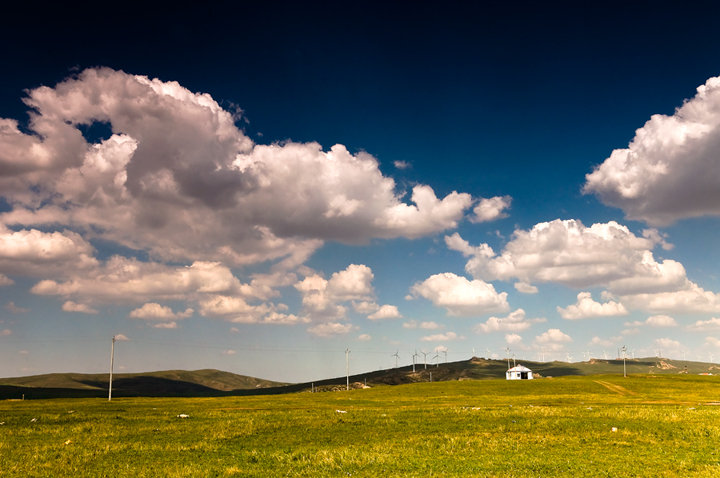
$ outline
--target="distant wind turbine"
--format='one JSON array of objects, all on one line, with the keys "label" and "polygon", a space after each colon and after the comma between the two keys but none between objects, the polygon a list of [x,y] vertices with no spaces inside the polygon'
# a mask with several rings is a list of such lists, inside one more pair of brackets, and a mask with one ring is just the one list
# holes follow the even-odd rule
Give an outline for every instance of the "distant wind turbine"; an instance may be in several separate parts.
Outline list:
[{"label": "distant wind turbine", "polygon": [[110,371],[109,378],[109,386],[108,401],[111,401],[112,393],[112,381],[113,377],[114,357],[114,344],[116,341],[116,336],[112,336],[111,349]]},{"label": "distant wind turbine", "polygon": [[412,356],[413,360],[413,372],[417,371],[416,370],[415,366],[416,362],[416,357],[420,357],[419,356],[416,349]]},{"label": "distant wind turbine", "polygon": [[396,361],[395,368],[398,368],[399,350],[397,350],[395,354],[391,355],[392,356],[396,358]]}]

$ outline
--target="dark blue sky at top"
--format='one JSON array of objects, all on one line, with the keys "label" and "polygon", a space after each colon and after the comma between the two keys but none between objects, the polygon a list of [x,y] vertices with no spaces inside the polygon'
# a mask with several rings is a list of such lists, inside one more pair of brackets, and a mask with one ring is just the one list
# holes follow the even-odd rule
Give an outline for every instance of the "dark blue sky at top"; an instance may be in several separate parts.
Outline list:
[{"label": "dark blue sky at top", "polygon": [[[613,148],[625,147],[637,129],[654,113],[669,113],[709,77],[717,75],[720,39],[715,33],[720,9],[711,2],[636,2],[447,2],[273,2],[211,2],[207,5],[126,2],[101,6],[33,5],[4,17],[1,25],[5,71],[0,80],[0,116],[25,119],[22,90],[44,84],[53,85],[78,69],[101,65],[178,83],[193,91],[207,92],[229,109],[236,105],[243,109],[248,123],[240,124],[255,141],[265,143],[280,140],[317,141],[325,148],[341,142],[352,151],[365,150],[380,159],[383,170],[407,190],[417,181],[432,185],[440,197],[453,190],[469,192],[475,196],[512,195],[514,200],[513,224],[528,228],[540,218],[578,217],[591,208],[594,220],[618,216],[618,212],[603,212],[595,199],[579,193],[586,173],[607,157]],[[392,165],[396,159],[411,162],[412,169],[397,172]]]}]

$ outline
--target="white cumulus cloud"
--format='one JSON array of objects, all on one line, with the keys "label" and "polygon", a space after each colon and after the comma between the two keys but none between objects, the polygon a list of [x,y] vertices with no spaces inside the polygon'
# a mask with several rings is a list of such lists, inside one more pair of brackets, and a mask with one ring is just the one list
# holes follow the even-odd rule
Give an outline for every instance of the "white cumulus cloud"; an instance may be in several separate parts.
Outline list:
[{"label": "white cumulus cloud", "polygon": [[389,319],[402,318],[402,316],[398,310],[397,306],[391,305],[382,305],[374,314],[368,315],[368,319],[373,320]]},{"label": "white cumulus cloud", "polygon": [[558,329],[554,328],[553,327],[535,338],[536,343],[541,344],[563,343],[572,342],[572,338]]},{"label": "white cumulus cloud", "polygon": [[510,313],[505,317],[491,317],[484,323],[480,323],[473,329],[477,334],[505,331],[516,332],[528,329],[535,323],[542,323],[547,320],[544,318],[527,318],[524,310],[520,308]]},{"label": "white cumulus cloud", "polygon": [[[127,247],[147,251],[159,259],[185,262],[211,260],[240,265],[280,259],[299,265],[327,239],[359,244],[374,238],[419,237],[455,227],[474,200],[469,194],[453,192],[440,199],[428,185],[415,185],[406,203],[392,178],[382,175],[377,160],[365,152],[353,154],[340,144],[325,150],[317,143],[254,144],[235,124],[236,115],[223,109],[209,94],[191,92],[176,82],[167,82],[105,68],[92,68],[51,87],[44,86],[29,90],[25,103],[34,110],[26,134],[13,119],[0,119],[0,190],[13,209],[0,215],[0,223],[30,226],[63,225],[74,230],[92,230],[94,234]],[[81,126],[104,122],[113,131],[109,138],[90,144],[82,137]]]},{"label": "white cumulus cloud", "polygon": [[507,217],[505,210],[510,207],[512,200],[511,196],[496,196],[491,198],[481,198],[473,210],[474,215],[469,218],[471,222],[476,223],[487,222]]},{"label": "white cumulus cloud", "polygon": [[323,322],[325,323],[320,323],[308,328],[308,332],[314,335],[322,337],[330,337],[338,335],[346,335],[357,328],[350,323],[330,322]]},{"label": "white cumulus cloud", "polygon": [[448,272],[434,275],[422,282],[418,282],[412,286],[411,291],[414,297],[423,297],[429,300],[436,306],[445,308],[450,316],[476,316],[496,312],[506,312],[509,308],[506,292],[498,293],[492,284],[479,280],[469,280],[463,277]]},{"label": "white cumulus cloud", "polygon": [[688,326],[688,330],[699,331],[707,331],[716,330],[720,329],[720,318],[713,317],[707,320],[699,320],[690,326]]},{"label": "white cumulus cloud", "polygon": [[676,321],[673,317],[666,315],[656,315],[648,317],[645,321],[636,321],[625,323],[625,326],[632,327],[636,327],[646,325],[652,327],[674,327],[678,325]]},{"label": "white cumulus cloud", "polygon": [[687,278],[685,268],[680,262],[670,259],[656,260],[652,250],[659,245],[667,249],[663,235],[654,230],[645,230],[640,237],[632,233],[628,228],[613,221],[585,226],[578,220],[558,220],[536,224],[529,230],[516,230],[502,252],[497,255],[488,244],[472,246],[456,233],[445,238],[447,246],[469,258],[465,270],[475,278],[481,280],[516,280],[522,284],[519,289],[527,289],[531,283],[555,283],[574,288],[601,286],[618,298],[620,303],[627,309],[639,309],[651,312],[670,313],[684,310],[688,312],[720,312],[720,294],[705,290]]},{"label": "white cumulus cloud", "polygon": [[420,339],[422,341],[433,342],[460,340],[464,338],[454,332],[448,331],[447,333],[430,335],[429,336],[425,336]]},{"label": "white cumulus cloud", "polygon": [[621,208],[630,219],[642,220],[654,225],[666,225],[683,218],[711,215],[720,215],[720,173],[717,160],[717,152],[720,148],[720,77],[713,77],[697,88],[697,94],[677,108],[672,116],[655,114],[638,130],[626,149],[615,149],[609,157],[591,173],[586,176],[584,192],[596,194],[605,204]]},{"label": "white cumulus cloud", "polygon": [[557,310],[562,318],[570,320],[581,319],[596,317],[611,317],[627,315],[628,311],[621,303],[612,301],[601,303],[594,301],[590,292],[582,292],[577,295],[577,303],[570,305],[565,308],[557,307]]},{"label": "white cumulus cloud", "polygon": [[182,312],[175,312],[169,307],[156,303],[145,303],[142,307],[133,310],[129,313],[129,317],[135,319],[149,320],[166,321],[172,321],[189,317],[194,313],[193,309],[189,308]]},{"label": "white cumulus cloud", "polygon": [[74,301],[69,300],[64,302],[62,306],[62,310],[68,312],[76,312],[88,314],[98,314],[99,311],[86,304],[74,302]]}]

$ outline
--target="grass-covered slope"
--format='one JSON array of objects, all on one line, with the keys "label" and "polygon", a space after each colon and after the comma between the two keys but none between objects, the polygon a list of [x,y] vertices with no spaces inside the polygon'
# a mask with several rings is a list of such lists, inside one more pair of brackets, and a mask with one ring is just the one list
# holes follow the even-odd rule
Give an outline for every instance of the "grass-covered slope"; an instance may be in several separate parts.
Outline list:
[{"label": "grass-covered slope", "polygon": [[[125,396],[216,396],[244,390],[255,390],[268,387],[278,387],[286,384],[210,369],[193,371],[176,370],[130,374],[126,373],[113,374],[113,395],[118,397]],[[0,398],[35,398],[72,397],[94,397],[107,396],[109,374],[56,373],[23,377],[0,379]]]}]

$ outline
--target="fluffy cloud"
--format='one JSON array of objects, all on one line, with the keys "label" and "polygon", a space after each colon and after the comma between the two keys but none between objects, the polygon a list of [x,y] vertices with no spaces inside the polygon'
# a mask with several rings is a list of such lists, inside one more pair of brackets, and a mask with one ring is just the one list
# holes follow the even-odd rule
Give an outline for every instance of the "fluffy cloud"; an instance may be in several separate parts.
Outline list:
[{"label": "fluffy cloud", "polygon": [[209,295],[199,300],[199,311],[202,316],[216,318],[235,323],[255,323],[278,324],[289,325],[299,323],[308,323],[309,319],[291,314],[284,313],[286,306],[282,304],[275,305],[267,303],[255,304],[251,304],[241,297],[235,296],[221,295]]},{"label": "fluffy cloud", "polygon": [[509,314],[505,317],[491,317],[484,323],[480,323],[473,329],[478,334],[502,331],[516,332],[528,329],[532,324],[545,322],[546,318],[526,318],[526,312],[522,309],[517,309]]},{"label": "fluffy cloud", "polygon": [[506,334],[505,336],[505,340],[508,345],[513,345],[520,344],[522,341],[522,337],[519,335],[514,333],[512,334]]},{"label": "fluffy cloud", "polygon": [[33,293],[41,295],[54,295],[69,298],[81,297],[85,301],[108,303],[146,302],[156,300],[185,300],[207,294],[227,292],[239,292],[244,288],[228,268],[216,262],[196,262],[186,267],[171,267],[160,264],[140,261],[115,255],[102,266],[82,274],[75,272],[74,276],[64,281],[42,280],[31,289]]},{"label": "fluffy cloud", "polygon": [[591,173],[586,176],[584,192],[596,194],[605,204],[621,208],[629,218],[641,220],[657,225],[667,225],[679,219],[707,215],[720,215],[720,173],[717,167],[717,152],[720,148],[720,77],[714,77],[698,88],[696,97],[684,102],[671,116],[655,114],[636,133],[628,148],[614,150],[609,157]]},{"label": "fluffy cloud", "polygon": [[399,312],[397,307],[393,305],[382,305],[374,314],[368,315],[368,319],[372,320],[389,319],[402,318],[402,316]]},{"label": "fluffy cloud", "polygon": [[[65,225],[135,249],[147,251],[160,260],[182,261],[213,260],[236,265],[283,259],[299,265],[327,239],[359,244],[373,238],[414,238],[455,227],[473,201],[470,195],[454,192],[441,199],[426,185],[416,185],[405,203],[392,178],[382,176],[377,160],[366,153],[351,154],[342,144],[326,150],[316,143],[256,145],[235,126],[236,116],[220,107],[208,94],[194,93],[177,84],[98,67],[87,70],[53,87],[40,87],[29,91],[25,103],[33,110],[26,134],[14,120],[0,119],[0,189],[13,210],[0,215],[1,223],[21,225]],[[110,136],[90,145],[80,129],[98,123],[108,124]]]},{"label": "fluffy cloud", "polygon": [[504,211],[510,207],[512,200],[511,196],[497,196],[490,198],[482,198],[474,208],[473,211],[474,215],[469,218],[471,222],[476,223],[487,222],[506,217],[508,216]]},{"label": "fluffy cloud", "polygon": [[621,292],[635,292],[671,290],[685,281],[685,271],[681,264],[667,260],[659,263],[654,260],[651,250],[657,243],[651,239],[634,235],[628,228],[613,221],[585,226],[578,220],[557,220],[539,223],[529,230],[517,230],[500,255],[496,255],[487,244],[473,248],[456,233],[445,240],[449,247],[471,257],[465,268],[473,277],[488,280],[505,280],[516,279],[526,284],[534,282],[553,282],[575,287],[583,287],[606,284],[610,290]]},{"label": "fluffy cloud", "polygon": [[349,323],[331,322],[327,322],[323,323],[320,323],[308,328],[308,332],[319,337],[330,337],[340,335],[344,335],[356,329],[356,327]]},{"label": "fluffy cloud", "polygon": [[362,334],[358,336],[358,340],[361,341],[369,341],[373,338],[368,334]]},{"label": "fluffy cloud", "polygon": [[700,320],[696,321],[693,325],[687,327],[689,330],[698,331],[707,331],[716,330],[720,329],[720,318],[713,318],[706,320]]},{"label": "fluffy cloud", "polygon": [[611,301],[604,303],[600,303],[593,300],[590,292],[582,292],[577,295],[577,300],[576,304],[570,305],[565,308],[557,307],[557,310],[560,314],[562,318],[570,320],[581,319],[595,317],[611,317],[627,315],[629,311],[620,303]]},{"label": "fluffy cloud", "polygon": [[489,245],[472,246],[456,233],[445,238],[447,246],[469,258],[465,270],[475,278],[483,280],[516,280],[522,285],[516,288],[528,290],[531,283],[556,283],[575,288],[602,286],[619,298],[623,306],[629,309],[639,309],[655,312],[720,312],[720,295],[705,290],[687,278],[685,269],[681,263],[670,259],[656,261],[652,251],[655,246],[669,247],[662,234],[654,230],[644,230],[642,236],[634,235],[628,228],[613,221],[585,226],[578,220],[558,220],[540,223],[529,230],[516,230],[500,254],[496,254]]},{"label": "fluffy cloud", "polygon": [[62,310],[68,312],[75,312],[89,314],[95,314],[99,313],[97,310],[86,304],[76,302],[68,300],[64,302],[62,306]]},{"label": "fluffy cloud", "polygon": [[9,329],[2,329],[4,330],[0,330],[0,336],[8,336],[12,335],[12,331]]},{"label": "fluffy cloud", "polygon": [[674,327],[678,325],[674,318],[667,315],[656,315],[649,317],[644,321],[636,321],[625,323],[626,326],[632,327],[636,327],[646,325],[652,327]]},{"label": "fluffy cloud", "polygon": [[[98,263],[94,256],[94,248],[78,234],[71,231],[55,232],[43,232],[36,229],[25,229],[17,231],[10,230],[0,223],[0,270],[6,274],[15,274],[29,276],[54,276],[63,275],[69,270],[85,270],[96,267]],[[13,282],[5,275],[0,275],[0,284],[9,285]]]},{"label": "fluffy cloud", "polygon": [[497,312],[506,312],[509,308],[506,292],[497,293],[493,285],[480,280],[470,280],[452,273],[435,274],[424,281],[412,285],[411,292],[414,297],[420,296],[429,300],[436,306],[445,308],[450,316],[474,316]]},{"label": "fluffy cloud", "polygon": [[372,284],[373,274],[370,268],[361,264],[350,264],[346,269],[333,273],[328,281],[318,274],[309,275],[293,286],[301,293],[303,308],[306,316],[314,320],[337,319],[344,318],[347,310],[345,306],[340,305],[344,302],[352,301],[355,308],[363,311],[374,309],[380,311],[376,304],[371,300],[374,294]]},{"label": "fluffy cloud", "polygon": [[668,338],[659,338],[654,341],[654,344],[662,350],[660,350],[661,354],[666,354],[663,356],[668,356],[667,353],[676,353],[681,350],[682,347],[680,342],[676,340]]},{"label": "fluffy cloud", "polygon": [[141,307],[133,310],[129,313],[129,317],[135,319],[165,321],[172,321],[189,317],[194,313],[193,309],[189,308],[182,312],[175,312],[169,307],[161,305],[157,303],[146,303]]},{"label": "fluffy cloud", "polygon": [[454,332],[449,331],[449,332],[442,334],[436,334],[422,337],[420,340],[422,341],[431,342],[447,341],[460,340],[464,338],[460,336]]},{"label": "fluffy cloud", "polygon": [[8,277],[3,274],[0,273],[0,286],[6,286],[13,285],[14,283],[14,281]]},{"label": "fluffy cloud", "polygon": [[705,290],[696,284],[687,280],[687,284],[681,289],[674,291],[655,293],[629,295],[621,297],[623,301],[628,307],[642,309],[653,312],[676,313],[715,313],[720,312],[720,294]]},{"label": "fluffy cloud", "polygon": [[518,292],[526,294],[537,294],[539,289],[535,286],[522,282],[516,282],[515,284],[514,282],[514,287]]},{"label": "fluffy cloud", "polygon": [[535,342],[542,345],[551,344],[555,344],[572,342],[572,338],[558,329],[553,328],[548,330],[540,335],[536,337]]}]

